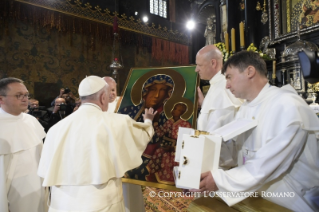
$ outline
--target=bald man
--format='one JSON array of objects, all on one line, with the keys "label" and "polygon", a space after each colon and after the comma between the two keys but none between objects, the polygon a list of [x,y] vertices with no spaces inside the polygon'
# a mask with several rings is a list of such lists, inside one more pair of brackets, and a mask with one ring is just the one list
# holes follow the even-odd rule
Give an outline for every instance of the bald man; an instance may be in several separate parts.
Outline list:
[{"label": "bald man", "polygon": [[[200,114],[198,118],[197,129],[204,131],[211,132],[230,122],[234,119],[237,110],[242,102],[240,99],[235,98],[233,94],[228,90],[226,88],[226,81],[225,76],[220,73],[223,65],[223,55],[217,47],[213,45],[208,45],[199,50],[196,56],[196,71],[202,80],[209,80],[210,84],[210,87],[205,99],[199,87],[198,88],[199,102],[198,102],[201,107]],[[224,142],[221,151],[220,166],[226,169],[235,166],[237,157],[236,155],[231,155],[233,144],[229,142],[226,146]]]},{"label": "bald man", "polygon": [[[66,105],[66,100],[63,98],[59,98],[59,97],[55,99],[55,104],[53,108],[52,112],[48,121],[48,128],[50,128],[61,120],[63,119],[71,113],[69,109],[67,112],[65,107],[62,111],[60,108],[61,105]],[[47,110],[49,111],[52,109],[50,108]]]},{"label": "bald man", "polygon": [[111,77],[107,76],[106,77],[102,77],[109,86],[109,106],[108,112],[115,112],[115,110],[119,100],[119,97],[117,95],[117,84],[115,80]]}]

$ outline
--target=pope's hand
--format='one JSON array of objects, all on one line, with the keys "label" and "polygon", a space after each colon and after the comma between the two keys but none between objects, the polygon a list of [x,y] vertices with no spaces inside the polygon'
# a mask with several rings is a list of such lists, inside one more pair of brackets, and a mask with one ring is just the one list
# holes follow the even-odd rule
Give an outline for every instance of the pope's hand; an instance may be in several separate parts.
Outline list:
[{"label": "pope's hand", "polygon": [[145,108],[145,114],[143,114],[144,121],[145,119],[149,119],[153,121],[154,117],[157,113],[157,111],[155,111],[155,113],[153,108],[148,108],[150,109]]},{"label": "pope's hand", "polygon": [[205,192],[217,191],[218,189],[218,188],[210,171],[208,172],[202,173],[201,176],[200,189],[191,189],[188,191],[195,192],[202,192],[207,191]]},{"label": "pope's hand", "polygon": [[200,88],[198,87],[197,86],[198,98],[198,107],[200,108],[202,105],[204,98],[204,96]]}]

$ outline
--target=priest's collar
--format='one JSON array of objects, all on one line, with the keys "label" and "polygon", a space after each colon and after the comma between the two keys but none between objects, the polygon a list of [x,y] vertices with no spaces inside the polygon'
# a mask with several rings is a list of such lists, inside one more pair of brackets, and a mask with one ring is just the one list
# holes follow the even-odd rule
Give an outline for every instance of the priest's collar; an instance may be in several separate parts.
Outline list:
[{"label": "priest's collar", "polygon": [[221,75],[221,71],[220,71],[216,73],[213,78],[209,81],[211,86],[213,84],[214,84],[218,82],[223,78],[225,78],[225,77],[222,73]]},{"label": "priest's collar", "polygon": [[97,105],[93,103],[82,103],[80,107],[85,105],[90,106],[92,106],[102,111],[102,109]]}]

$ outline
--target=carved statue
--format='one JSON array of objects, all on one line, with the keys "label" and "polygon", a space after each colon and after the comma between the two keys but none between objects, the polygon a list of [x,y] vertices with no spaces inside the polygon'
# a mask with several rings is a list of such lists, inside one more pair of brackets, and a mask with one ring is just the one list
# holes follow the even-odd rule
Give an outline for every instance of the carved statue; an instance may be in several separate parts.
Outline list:
[{"label": "carved statue", "polygon": [[263,53],[268,55],[271,59],[275,59],[276,52],[275,48],[268,48],[268,46],[270,42],[270,40],[268,36],[266,36],[261,40],[259,48]]},{"label": "carved statue", "polygon": [[216,20],[215,15],[211,15],[213,16],[207,18],[207,25],[205,31],[204,36],[206,39],[206,46],[208,45],[215,44],[216,42],[216,22],[215,24]]},{"label": "carved statue", "polygon": [[295,88],[296,89],[301,89],[300,77],[299,77],[297,72],[295,71],[293,71],[293,76],[294,77],[290,78],[291,83],[290,81],[291,86]]},{"label": "carved statue", "polygon": [[264,53],[265,50],[267,49],[270,42],[270,40],[268,36],[266,36],[263,38],[262,39],[260,43],[259,49]]}]

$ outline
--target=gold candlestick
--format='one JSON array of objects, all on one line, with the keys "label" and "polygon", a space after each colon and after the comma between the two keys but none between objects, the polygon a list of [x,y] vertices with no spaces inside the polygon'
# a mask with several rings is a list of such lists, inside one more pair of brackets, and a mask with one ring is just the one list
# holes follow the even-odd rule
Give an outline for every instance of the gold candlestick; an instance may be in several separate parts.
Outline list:
[{"label": "gold candlestick", "polygon": [[226,31],[224,34],[225,43],[226,51],[229,52],[229,35]]},{"label": "gold candlestick", "polygon": [[242,22],[239,23],[240,37],[240,48],[243,50],[245,48],[245,44],[244,31],[244,23]]},{"label": "gold candlestick", "polygon": [[231,42],[232,52],[235,53],[236,52],[236,48],[235,35],[235,30],[233,27],[231,30]]},{"label": "gold candlestick", "polygon": [[275,85],[276,73],[276,60],[274,60],[273,63],[273,67],[272,80],[272,84]]}]

